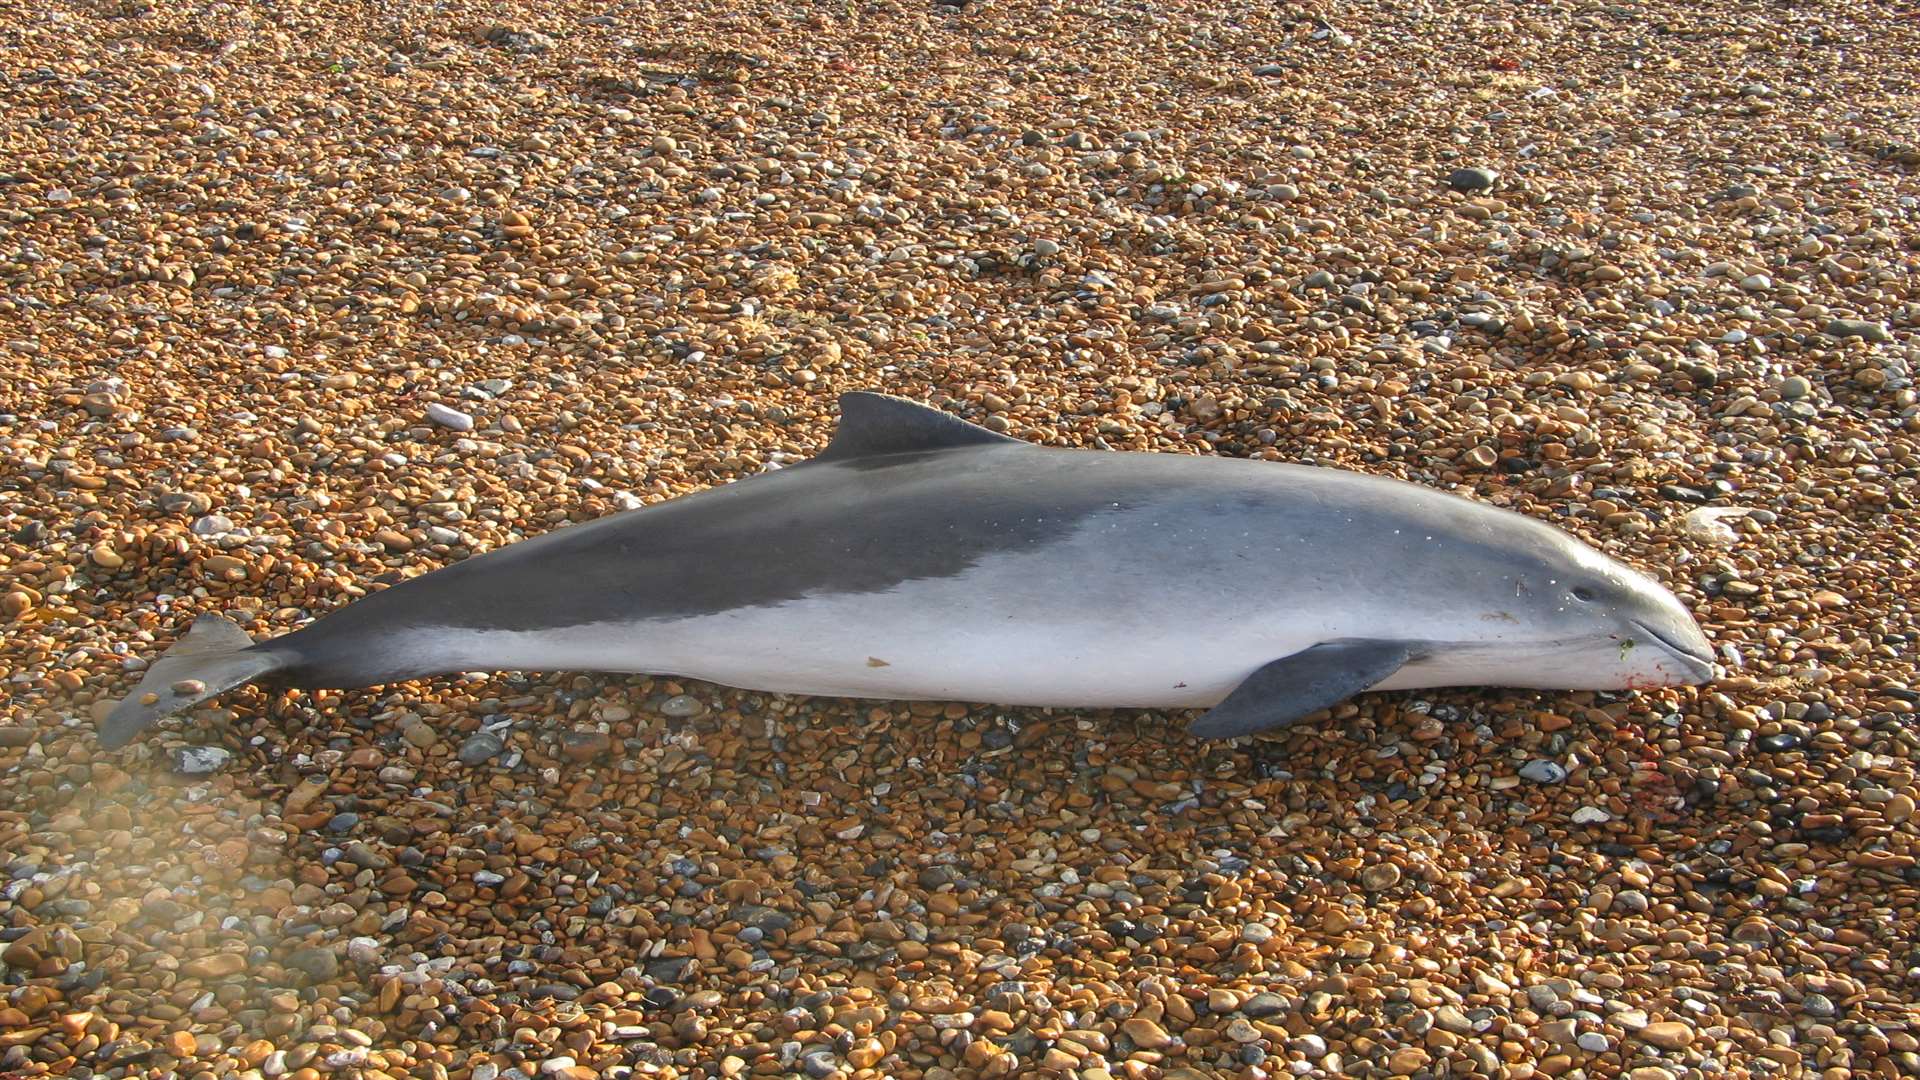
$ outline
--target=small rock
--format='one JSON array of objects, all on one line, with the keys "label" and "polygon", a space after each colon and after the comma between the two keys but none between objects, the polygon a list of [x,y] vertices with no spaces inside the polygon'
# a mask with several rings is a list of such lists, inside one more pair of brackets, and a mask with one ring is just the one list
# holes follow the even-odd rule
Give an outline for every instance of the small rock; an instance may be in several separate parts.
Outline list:
[{"label": "small rock", "polygon": [[667,716],[678,718],[690,718],[702,715],[706,710],[705,705],[692,695],[680,694],[669,698],[660,705],[660,712]]},{"label": "small rock", "polygon": [[246,958],[239,953],[224,952],[193,959],[181,965],[180,972],[183,976],[198,979],[214,979],[227,977],[244,971],[247,966]]},{"label": "small rock", "polygon": [[339,963],[337,955],[330,949],[314,947],[300,949],[290,954],[287,961],[287,965],[304,973],[314,981],[323,981],[331,979],[338,973]]},{"label": "small rock", "polygon": [[1648,1024],[1637,1032],[1637,1037],[1644,1042],[1664,1050],[1680,1050],[1690,1045],[1694,1038],[1694,1030],[1686,1023],[1674,1021],[1662,1021]]},{"label": "small rock", "polygon": [[23,969],[30,973],[42,962],[42,954],[33,942],[23,939],[8,944],[4,950],[0,950],[0,959],[12,966]]},{"label": "small rock", "polygon": [[1240,1011],[1249,1018],[1259,1019],[1284,1013],[1289,1009],[1288,1001],[1276,994],[1263,991],[1246,1000],[1240,1007]]},{"label": "small rock", "polygon": [[1137,1047],[1150,1050],[1165,1048],[1174,1042],[1173,1037],[1154,1021],[1139,1017],[1132,1017],[1123,1023],[1122,1030]]},{"label": "small rock", "polygon": [[158,496],[157,501],[161,509],[168,514],[205,513],[212,505],[212,499],[205,494],[194,492],[166,492]]},{"label": "small rock", "polygon": [[562,737],[562,749],[566,757],[573,761],[582,763],[591,761],[605,753],[611,745],[611,739],[607,734],[596,732],[571,732]]},{"label": "small rock", "polygon": [[426,418],[436,425],[460,432],[470,432],[474,426],[474,418],[470,415],[438,402],[428,403],[426,410]]},{"label": "small rock", "polygon": [[1574,824],[1584,825],[1604,823],[1612,820],[1612,815],[1608,812],[1595,806],[1582,806],[1573,812],[1571,819]]},{"label": "small rock", "polygon": [[1833,319],[1824,327],[1824,333],[1835,338],[1859,338],[1872,342],[1881,343],[1893,341],[1893,337],[1888,327],[1883,324],[1865,320]]},{"label": "small rock", "polygon": [[1519,775],[1530,782],[1540,784],[1558,784],[1564,781],[1568,774],[1564,767],[1553,761],[1541,759],[1536,759],[1528,762],[1518,770]]},{"label": "small rock", "polygon": [[191,527],[194,534],[206,538],[217,538],[233,532],[235,527],[234,522],[226,515],[208,515],[198,518]]},{"label": "small rock", "polygon": [[174,749],[171,753],[171,767],[177,774],[189,776],[210,775],[223,769],[233,758],[233,753],[225,748],[213,746],[191,746]]},{"label": "small rock", "polygon": [[1418,1047],[1404,1047],[1391,1055],[1388,1061],[1388,1069],[1391,1074],[1397,1076],[1410,1076],[1424,1068],[1430,1062],[1430,1056],[1426,1050]]},{"label": "small rock", "polygon": [[1480,191],[1492,188],[1498,181],[1500,174],[1497,170],[1483,167],[1467,167],[1454,170],[1448,175],[1448,184],[1454,191],[1465,192]]},{"label": "small rock", "polygon": [[1369,891],[1381,891],[1392,887],[1401,880],[1402,871],[1395,863],[1387,862],[1369,866],[1360,873],[1361,884]]},{"label": "small rock", "polygon": [[1575,1021],[1568,1017],[1544,1022],[1539,1029],[1540,1036],[1548,1041],[1557,1045],[1564,1045],[1572,1043],[1575,1037]]},{"label": "small rock", "polygon": [[440,736],[432,726],[421,720],[414,720],[403,727],[401,734],[404,739],[411,744],[422,749],[431,748],[440,741]]},{"label": "small rock", "polygon": [[885,1055],[886,1051],[878,1040],[870,1038],[858,1043],[847,1052],[847,1062],[857,1069],[872,1069]]},{"label": "small rock", "polygon": [[477,732],[464,740],[456,753],[457,759],[464,764],[471,766],[481,765],[499,755],[505,748],[505,743],[500,737],[490,732]]}]

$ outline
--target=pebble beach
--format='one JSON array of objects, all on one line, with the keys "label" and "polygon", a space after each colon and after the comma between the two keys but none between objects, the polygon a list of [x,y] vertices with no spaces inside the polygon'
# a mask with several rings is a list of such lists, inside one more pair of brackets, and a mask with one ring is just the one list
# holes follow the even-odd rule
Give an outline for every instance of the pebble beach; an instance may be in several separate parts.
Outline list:
[{"label": "pebble beach", "polygon": [[[188,4],[0,3],[0,1077],[395,1080],[1376,1077],[1920,1077],[1920,693],[1915,671],[1920,563],[1920,20],[1897,4],[1632,2],[1278,4],[879,0]],[[826,445],[841,391],[886,390],[1043,445],[1312,462],[1411,480],[1547,520],[1668,583],[1696,614],[1726,668],[1711,686],[1613,694],[1477,689],[1366,695],[1286,731],[1224,744],[1184,736],[1190,714],[789,698],[688,681],[575,673],[484,673],[343,693],[245,687],[108,753],[93,726],[203,611],[272,638],[382,587],[529,536],[797,463]],[[1223,632],[1200,606],[1164,614],[1196,635]]]}]

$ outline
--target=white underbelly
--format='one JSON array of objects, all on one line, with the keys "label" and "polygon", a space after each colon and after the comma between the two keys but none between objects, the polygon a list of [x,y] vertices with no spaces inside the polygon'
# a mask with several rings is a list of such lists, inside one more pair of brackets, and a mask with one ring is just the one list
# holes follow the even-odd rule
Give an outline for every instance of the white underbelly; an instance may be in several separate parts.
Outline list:
[{"label": "white underbelly", "polygon": [[1315,643],[1312,638],[1276,642],[1271,636],[1223,635],[1198,622],[1190,632],[1177,627],[1180,617],[1116,612],[1111,620],[1049,618],[1042,612],[1010,613],[983,606],[936,605],[919,598],[868,594],[814,599],[668,621],[594,625],[537,631],[448,631],[438,643],[462,669],[609,671],[675,675],[768,692],[847,697],[975,701],[1011,705],[1077,707],[1194,707],[1216,704],[1254,670],[1276,657]]}]

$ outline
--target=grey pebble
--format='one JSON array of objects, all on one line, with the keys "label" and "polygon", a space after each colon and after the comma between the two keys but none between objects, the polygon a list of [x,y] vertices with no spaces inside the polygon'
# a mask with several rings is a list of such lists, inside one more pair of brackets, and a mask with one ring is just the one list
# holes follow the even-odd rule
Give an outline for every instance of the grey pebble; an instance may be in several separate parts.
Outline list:
[{"label": "grey pebble", "polygon": [[1497,183],[1500,173],[1496,170],[1484,167],[1467,167],[1454,170],[1449,174],[1447,182],[1455,191],[1463,192],[1480,191],[1490,189]]},{"label": "grey pebble", "polygon": [[1255,995],[1241,1005],[1240,1012],[1249,1018],[1258,1019],[1286,1012],[1289,1008],[1288,1001],[1276,994],[1263,992]]},{"label": "grey pebble", "polygon": [[1841,339],[1858,337],[1871,342],[1881,343],[1893,341],[1891,331],[1883,324],[1865,320],[1835,319],[1829,322],[1823,330],[1827,335]]},{"label": "grey pebble", "polygon": [[234,521],[223,515],[206,515],[196,520],[191,527],[195,535],[208,538],[215,538],[226,535],[234,530]]},{"label": "grey pebble", "polygon": [[500,754],[505,748],[504,742],[500,737],[489,732],[478,732],[464,740],[455,756],[464,764],[471,766],[483,764]]},{"label": "grey pebble", "polygon": [[660,712],[667,716],[679,718],[688,718],[700,716],[706,711],[705,705],[692,695],[680,694],[669,698],[660,705]]}]

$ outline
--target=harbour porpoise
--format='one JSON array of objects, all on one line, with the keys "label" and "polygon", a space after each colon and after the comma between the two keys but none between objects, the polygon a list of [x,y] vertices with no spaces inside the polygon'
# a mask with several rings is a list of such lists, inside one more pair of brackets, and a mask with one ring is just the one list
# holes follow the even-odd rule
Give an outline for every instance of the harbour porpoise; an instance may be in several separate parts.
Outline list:
[{"label": "harbour porpoise", "polygon": [[1361,691],[1470,685],[1606,690],[1701,684],[1713,677],[1712,648],[1687,610],[1669,590],[1564,532],[1530,518],[1415,484],[1331,468],[1208,456],[1047,448],[1028,444],[901,398],[857,391],[841,396],[841,423],[824,453],[794,466],[518,542],[378,591],[280,637],[257,643],[232,621],[203,614],[100,725],[101,742],[121,747],[156,720],[258,679],[309,688],[352,688],[470,670],[570,670],[675,675],[767,692],[891,699],[961,700],[1019,706],[1209,708],[1189,729],[1200,737],[1242,736],[1291,723]]}]

